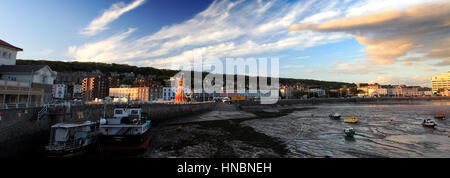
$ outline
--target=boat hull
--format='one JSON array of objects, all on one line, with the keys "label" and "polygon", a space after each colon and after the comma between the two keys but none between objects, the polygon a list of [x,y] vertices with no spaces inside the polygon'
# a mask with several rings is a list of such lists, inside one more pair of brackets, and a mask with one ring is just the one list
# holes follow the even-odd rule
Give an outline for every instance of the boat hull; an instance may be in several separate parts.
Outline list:
[{"label": "boat hull", "polygon": [[426,127],[430,127],[434,128],[436,125],[437,124],[430,125],[432,124],[426,124],[422,123],[422,126]]},{"label": "boat hull", "polygon": [[99,141],[100,149],[103,151],[112,151],[143,150],[147,149],[151,138],[150,131],[150,129],[140,135],[99,135]]},{"label": "boat hull", "polygon": [[46,150],[46,157],[51,158],[65,158],[82,156],[86,154],[91,150],[93,149],[95,144],[91,144],[89,145],[83,146],[70,149],[60,150]]},{"label": "boat hull", "polygon": [[349,132],[345,133],[346,135],[346,136],[350,137],[354,137],[355,133],[353,132]]}]

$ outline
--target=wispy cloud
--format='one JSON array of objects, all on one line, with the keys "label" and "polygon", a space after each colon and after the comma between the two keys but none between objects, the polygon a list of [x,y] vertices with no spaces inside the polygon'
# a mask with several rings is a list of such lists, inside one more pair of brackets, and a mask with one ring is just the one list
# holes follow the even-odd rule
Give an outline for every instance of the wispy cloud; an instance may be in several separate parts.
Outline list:
[{"label": "wispy cloud", "polygon": [[[69,55],[76,60],[84,61],[91,60],[106,62],[125,62],[137,65],[164,68],[171,67],[173,62],[185,62],[193,57],[194,53],[202,53],[204,58],[243,57],[251,55],[268,54],[286,49],[301,50],[318,45],[336,42],[349,38],[349,34],[335,33],[326,34],[310,32],[289,32],[288,27],[292,24],[302,20],[307,14],[320,12],[310,8],[312,1],[301,1],[293,4],[281,1],[277,2],[251,1],[225,1],[214,1],[209,7],[192,18],[181,23],[163,27],[158,32],[130,40],[129,36],[133,31],[118,33],[108,38],[80,45],[70,47]],[[326,3],[321,5],[326,7]]]},{"label": "wispy cloud", "polygon": [[331,67],[331,68],[326,71],[329,73],[336,74],[340,74],[353,75],[357,74],[361,75],[366,74],[373,72],[377,72],[389,69],[389,68],[377,65],[372,65],[362,60],[356,60],[354,61],[335,61]]},{"label": "wispy cloud", "polygon": [[404,77],[402,76],[385,75],[381,75],[376,78],[377,79],[366,81],[369,83],[389,84],[400,85],[398,84],[403,84],[411,86],[428,86],[428,88],[431,84],[430,81],[431,75],[413,75]]},{"label": "wispy cloud", "polygon": [[89,25],[82,30],[81,29],[80,34],[88,36],[92,36],[97,34],[107,29],[108,29],[107,25],[115,20],[125,13],[134,9],[141,5],[146,1],[144,0],[136,0],[129,4],[126,4],[122,2],[112,4],[109,9],[104,11],[101,16],[98,17],[91,21]]},{"label": "wispy cloud", "polygon": [[422,69],[422,71],[435,71],[435,69],[429,68],[426,68]]},{"label": "wispy cloud", "polygon": [[51,49],[45,49],[43,50],[39,53],[39,54],[43,56],[46,56],[51,54],[55,51]]},{"label": "wispy cloud", "polygon": [[297,31],[310,30],[320,32],[344,32],[355,36],[359,43],[367,46],[365,50],[369,53],[366,56],[370,58],[369,62],[373,64],[391,64],[402,61],[398,59],[410,53],[424,53],[426,57],[421,60],[433,60],[440,59],[442,64],[449,60],[450,52],[447,48],[450,46],[450,22],[448,17],[450,16],[450,1],[445,2],[427,3],[411,7],[403,11],[399,10],[392,10],[364,16],[340,18],[332,20],[319,24],[311,24],[305,23],[292,25],[289,29],[293,31]]}]

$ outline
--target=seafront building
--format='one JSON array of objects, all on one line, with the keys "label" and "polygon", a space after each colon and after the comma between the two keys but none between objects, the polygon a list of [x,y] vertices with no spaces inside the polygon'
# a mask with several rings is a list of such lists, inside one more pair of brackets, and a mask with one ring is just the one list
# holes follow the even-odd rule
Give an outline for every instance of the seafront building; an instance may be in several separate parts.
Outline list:
[{"label": "seafront building", "polygon": [[359,96],[375,97],[392,96],[429,96],[432,94],[429,90],[429,88],[424,88],[419,86],[415,86],[397,85],[380,85],[376,83],[372,84],[362,83],[358,83],[357,86],[357,90],[363,92],[363,94],[359,94]]},{"label": "seafront building", "polygon": [[164,87],[163,90],[163,95],[162,99],[167,101],[169,100],[173,100],[175,99],[176,89],[177,88],[168,87]]},{"label": "seafront building", "polygon": [[75,99],[81,99],[82,97],[82,92],[83,94],[82,90],[83,92],[82,85],[80,84],[75,84],[74,86],[73,84],[72,94],[72,98]]},{"label": "seafront building", "polygon": [[434,76],[431,79],[432,91],[434,94],[439,93],[444,93],[449,90],[450,90],[450,71],[448,71],[448,72]]},{"label": "seafront building", "polygon": [[109,88],[109,96],[115,98],[126,98],[133,101],[151,101],[156,100],[161,98],[162,94],[162,88],[160,87],[134,87],[130,88]]},{"label": "seafront building", "polygon": [[0,39],[0,108],[13,107],[19,107],[19,105],[32,106],[40,106],[52,99],[52,87],[57,74],[56,72],[51,69],[48,65],[16,65],[16,57],[18,52],[23,50]]},{"label": "seafront building", "polygon": [[53,87],[53,98],[58,99],[64,99],[66,97],[67,91],[67,86],[64,84],[54,84]]},{"label": "seafront building", "polygon": [[0,39],[0,66],[3,65],[16,65],[16,60],[17,52],[22,51],[24,50],[20,48],[12,45]]},{"label": "seafront building", "polygon": [[87,77],[82,80],[82,98],[86,101],[90,101],[98,99],[102,99],[108,96],[109,96],[109,89],[111,88],[115,88],[119,87],[120,84],[119,79],[111,77],[99,76],[95,77]]}]

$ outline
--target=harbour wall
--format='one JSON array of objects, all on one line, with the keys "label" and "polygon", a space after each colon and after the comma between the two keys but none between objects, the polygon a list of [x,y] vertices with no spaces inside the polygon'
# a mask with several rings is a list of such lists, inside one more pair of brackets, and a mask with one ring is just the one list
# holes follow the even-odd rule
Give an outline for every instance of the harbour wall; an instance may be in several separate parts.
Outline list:
[{"label": "harbour wall", "polygon": [[237,103],[243,107],[271,107],[289,105],[296,105],[298,104],[303,105],[326,104],[341,104],[339,103],[346,104],[382,104],[409,103],[413,103],[431,101],[440,101],[438,100],[446,101],[450,101],[450,96],[438,96],[434,97],[395,97],[389,98],[391,97],[379,98],[323,98],[301,99],[281,99],[272,104],[261,104],[260,101],[244,101]]},{"label": "harbour wall", "polygon": [[[61,106],[48,109],[47,115],[38,120],[37,114],[42,108],[5,109],[0,109],[2,113],[2,120],[0,123],[0,158],[42,157],[44,150],[44,146],[48,143],[50,126],[56,123],[73,120],[85,120],[98,121],[100,117],[107,116],[112,116],[115,105],[82,105],[78,106]],[[214,109],[215,103],[178,104],[158,104],[147,104],[139,105],[143,111],[149,114],[153,124],[155,124],[178,117],[200,113]]]}]

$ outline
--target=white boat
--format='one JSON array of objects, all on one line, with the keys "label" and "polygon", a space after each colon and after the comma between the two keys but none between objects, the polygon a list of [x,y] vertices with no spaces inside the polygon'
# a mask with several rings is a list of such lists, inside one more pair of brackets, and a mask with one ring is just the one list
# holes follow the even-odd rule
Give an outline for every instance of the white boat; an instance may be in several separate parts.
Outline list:
[{"label": "white boat", "polygon": [[356,133],[354,129],[350,127],[344,129],[344,133],[349,137],[353,137],[355,134]]},{"label": "white boat", "polygon": [[340,119],[341,117],[342,116],[338,113],[332,114],[334,115],[330,114],[329,117],[332,119]]},{"label": "white boat", "polygon": [[114,116],[111,118],[100,118],[99,135],[99,145],[101,150],[106,151],[138,150],[145,150],[148,146],[150,139],[150,131],[151,121],[146,114],[142,112],[141,108],[136,108],[125,107],[121,108],[114,108]]},{"label": "white boat", "polygon": [[434,121],[430,119],[427,119],[423,121],[422,124],[423,126],[428,127],[435,127],[437,125]]},{"label": "white boat", "polygon": [[93,146],[96,141],[96,136],[97,132],[96,127],[97,123],[90,121],[68,121],[60,123],[51,126],[49,145],[45,147],[46,150],[49,157],[69,157],[74,156],[81,155],[87,152],[89,148]]}]

